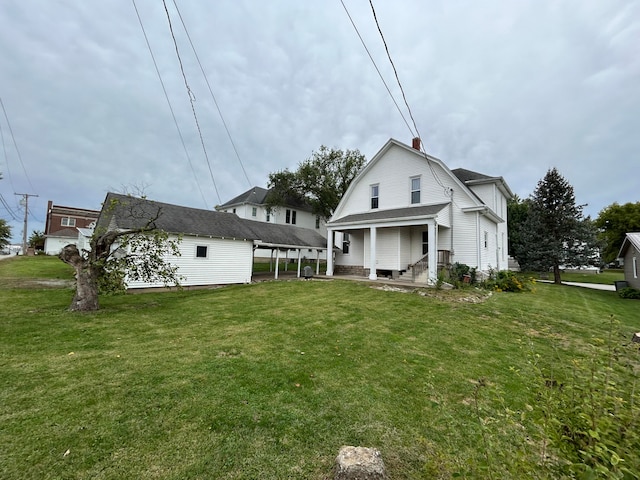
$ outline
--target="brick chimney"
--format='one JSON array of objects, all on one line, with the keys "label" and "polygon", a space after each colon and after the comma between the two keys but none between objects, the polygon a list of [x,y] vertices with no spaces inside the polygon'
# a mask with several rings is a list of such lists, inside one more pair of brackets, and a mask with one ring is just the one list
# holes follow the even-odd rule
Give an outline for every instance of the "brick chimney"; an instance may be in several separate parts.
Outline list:
[{"label": "brick chimney", "polygon": [[421,147],[421,141],[419,137],[414,137],[412,141],[412,147],[417,150],[420,151]]}]

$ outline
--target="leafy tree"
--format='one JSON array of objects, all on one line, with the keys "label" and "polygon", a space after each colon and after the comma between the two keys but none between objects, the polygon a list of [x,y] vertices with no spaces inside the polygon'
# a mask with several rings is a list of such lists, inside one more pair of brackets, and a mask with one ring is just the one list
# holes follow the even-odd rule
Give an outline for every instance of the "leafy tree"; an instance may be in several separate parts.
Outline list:
[{"label": "leafy tree", "polygon": [[28,240],[28,245],[33,248],[37,250],[44,250],[44,245],[45,241],[44,232],[40,231],[34,230],[30,236]]},{"label": "leafy tree", "polygon": [[518,260],[523,249],[522,231],[521,233],[522,226],[527,220],[531,206],[531,199],[521,199],[517,194],[512,199],[508,201],[507,205],[508,223],[509,227],[508,236],[508,250],[511,255]]},{"label": "leafy tree", "polygon": [[599,213],[598,217],[595,221],[595,226],[601,230],[600,237],[603,242],[603,259],[606,264],[616,259],[625,237],[627,233],[640,231],[640,202],[633,203],[629,202],[622,205],[615,203],[606,207]]},{"label": "leafy tree", "polygon": [[321,146],[312,156],[299,164],[298,169],[294,172],[287,170],[281,171],[269,174],[269,180],[268,184],[270,191],[265,201],[270,208],[304,202],[311,206],[313,213],[326,220],[330,218],[349,185],[366,162],[365,157],[357,150],[343,150]]},{"label": "leafy tree", "polygon": [[519,230],[522,241],[522,250],[518,259],[521,267],[526,270],[543,271],[553,268],[555,283],[561,284],[560,266],[564,264],[575,266],[585,265],[590,254],[592,239],[588,236],[589,227],[582,215],[582,206],[576,205],[573,187],[560,174],[554,167],[549,170],[543,179],[539,181],[535,190],[530,199],[531,203],[528,216]]},{"label": "leafy tree", "polygon": [[11,226],[4,219],[0,219],[0,249],[4,248],[10,243],[11,235]]},{"label": "leafy tree", "polygon": [[[90,250],[80,250],[73,244],[66,245],[59,256],[61,260],[75,268],[76,282],[76,291],[69,308],[73,311],[94,311],[99,309],[99,293],[118,291],[125,288],[125,278],[150,282],[161,281],[168,285],[179,285],[180,277],[177,273],[177,267],[165,262],[166,255],[180,255],[178,247],[179,240],[170,240],[168,234],[155,225],[162,215],[162,207],[142,198],[121,196],[109,194],[105,202],[96,228],[90,242]],[[113,224],[126,227],[113,228]]]}]

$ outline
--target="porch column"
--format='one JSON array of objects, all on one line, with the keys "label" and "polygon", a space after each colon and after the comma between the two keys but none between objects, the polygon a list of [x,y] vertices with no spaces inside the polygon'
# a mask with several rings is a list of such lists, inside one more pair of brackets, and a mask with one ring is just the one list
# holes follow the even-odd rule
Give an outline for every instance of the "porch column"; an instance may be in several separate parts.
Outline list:
[{"label": "porch column", "polygon": [[333,237],[334,231],[328,227],[327,232],[327,248],[326,259],[327,263],[326,268],[326,276],[333,276]]},{"label": "porch column", "polygon": [[376,253],[377,227],[370,227],[370,269],[369,280],[377,280],[376,265]]},{"label": "porch column", "polygon": [[278,249],[276,249],[276,261],[275,270],[275,274],[274,278],[277,280],[278,279],[279,265],[279,258],[280,260],[279,254],[280,250]]},{"label": "porch column", "polygon": [[300,278],[301,268],[301,249],[298,249],[298,256],[297,274],[297,278]]},{"label": "porch column", "polygon": [[321,252],[318,248],[316,251],[316,275],[319,275],[320,267],[320,252]]},{"label": "porch column", "polygon": [[431,221],[428,225],[428,274],[429,282],[435,283],[437,280],[437,253],[438,249],[437,240],[437,226],[435,221]]}]

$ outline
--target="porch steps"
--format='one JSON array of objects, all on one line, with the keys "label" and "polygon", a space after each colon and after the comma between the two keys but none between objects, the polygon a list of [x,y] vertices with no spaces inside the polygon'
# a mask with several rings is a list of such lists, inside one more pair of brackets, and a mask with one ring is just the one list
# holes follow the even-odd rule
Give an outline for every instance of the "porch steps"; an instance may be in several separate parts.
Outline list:
[{"label": "porch steps", "polygon": [[[408,270],[401,272],[399,276],[400,280],[412,282],[414,281],[413,274],[411,266],[409,266]],[[428,283],[428,270],[426,270],[421,273],[415,278],[415,283]]]}]

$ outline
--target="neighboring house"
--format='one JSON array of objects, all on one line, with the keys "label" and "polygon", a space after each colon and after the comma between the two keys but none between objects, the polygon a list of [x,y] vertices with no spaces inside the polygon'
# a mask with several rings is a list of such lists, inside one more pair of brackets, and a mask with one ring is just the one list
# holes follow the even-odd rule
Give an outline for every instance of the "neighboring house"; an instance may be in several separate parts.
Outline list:
[{"label": "neighboring house", "polygon": [[398,276],[420,282],[435,283],[439,268],[457,262],[477,269],[481,274],[491,269],[503,270],[508,268],[507,226],[507,202],[513,195],[504,179],[463,169],[451,170],[440,160],[420,152],[420,140],[415,138],[412,147],[393,139],[389,140],[354,179],[327,225],[328,246],[335,247],[335,263],[330,255],[327,264],[327,275],[340,274],[366,275],[375,280],[379,274]]},{"label": "neighboring house", "polygon": [[629,286],[640,290],[639,264],[640,262],[640,232],[634,232],[632,233],[627,233],[624,240],[618,255],[618,257],[624,259],[624,272],[625,280]]},{"label": "neighboring house", "polygon": [[[147,224],[150,219],[155,218],[154,226],[169,233],[171,239],[182,238],[179,244],[180,256],[169,256],[164,260],[178,267],[178,273],[183,277],[182,286],[197,286],[244,283],[251,283],[254,250],[263,249],[276,252],[277,257],[283,251],[296,250],[299,259],[309,248],[316,253],[326,249],[326,238],[313,230],[287,225],[277,225],[243,219],[234,214],[192,208],[157,202],[109,192],[103,205],[117,206],[103,209],[97,224],[100,229],[123,230],[139,228]],[[162,285],[140,282],[128,282],[128,288],[158,287]]]},{"label": "neighboring house", "polygon": [[98,218],[100,211],[55,205],[53,205],[52,201],[48,201],[47,211],[44,235],[45,237],[45,244],[44,249],[46,254],[57,255],[61,251],[63,247],[69,244],[73,244],[78,245],[78,228],[89,228]]},{"label": "neighboring house", "polygon": [[[216,206],[216,210],[220,212],[234,213],[241,218],[280,225],[293,225],[304,228],[316,230],[326,238],[326,231],[325,222],[313,213],[309,205],[293,201],[284,206],[269,208],[266,203],[266,198],[269,190],[259,187],[252,188],[223,204]],[[266,253],[259,251],[256,256],[265,258]]]}]

